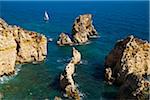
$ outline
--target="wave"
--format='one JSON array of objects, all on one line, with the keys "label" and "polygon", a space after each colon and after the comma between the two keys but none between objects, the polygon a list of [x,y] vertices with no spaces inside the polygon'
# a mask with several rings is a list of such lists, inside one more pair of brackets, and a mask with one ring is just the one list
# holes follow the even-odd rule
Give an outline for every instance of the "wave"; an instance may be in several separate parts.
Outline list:
[{"label": "wave", "polygon": [[10,80],[14,78],[14,77],[18,75],[18,73],[21,69],[22,64],[17,64],[15,67],[15,73],[13,75],[9,76],[3,75],[5,76],[0,77],[0,84],[2,84],[6,83]]}]

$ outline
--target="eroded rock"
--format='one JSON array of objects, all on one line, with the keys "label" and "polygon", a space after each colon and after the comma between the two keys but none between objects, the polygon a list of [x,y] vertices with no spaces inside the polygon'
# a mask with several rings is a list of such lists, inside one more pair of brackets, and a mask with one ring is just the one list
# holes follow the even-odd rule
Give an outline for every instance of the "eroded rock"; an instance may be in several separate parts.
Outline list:
[{"label": "eroded rock", "polygon": [[74,45],[83,44],[89,41],[89,39],[93,37],[98,36],[98,34],[95,29],[92,22],[92,15],[90,14],[85,14],[83,15],[79,15],[81,16],[77,17],[73,25],[72,30],[72,34],[68,35],[69,34],[61,33],[61,35],[59,37],[59,41],[58,39],[57,44],[61,45],[59,46],[66,45]]},{"label": "eroded rock", "polygon": [[[148,75],[150,75],[150,43],[147,42],[139,39],[132,36],[130,36],[126,38],[126,39],[118,41],[115,46],[106,58],[105,63],[105,80],[110,83],[118,83],[116,84],[122,85],[121,88],[120,92],[118,93],[122,93],[122,97],[118,97],[120,98],[125,97],[124,99],[129,99],[136,98],[136,99],[140,98],[140,95],[144,95],[146,94],[141,94],[144,89],[147,88],[148,90],[148,87],[141,87],[145,85],[138,86],[142,80],[143,82],[144,85],[145,83],[147,80]],[[124,97],[122,92],[126,92],[127,89],[129,94],[130,93],[133,95],[123,94],[127,96],[125,96]],[[140,88],[138,92],[136,91],[139,87]],[[134,94],[131,93],[134,92]],[[113,78],[113,81],[112,80]]]},{"label": "eroded rock", "polygon": [[80,15],[80,16],[76,18],[75,22],[74,22],[72,30],[73,34],[79,33],[80,35],[85,34],[87,35],[87,37],[97,36],[98,34],[95,29],[92,22],[92,15],[90,14],[83,14],[85,15]]},{"label": "eroded rock", "polygon": [[15,71],[15,64],[18,63],[24,63],[36,61],[40,61],[44,60],[47,54],[47,40],[45,36],[35,32],[25,30],[21,28],[16,26],[8,25],[4,20],[0,18],[0,76],[13,74]]},{"label": "eroded rock", "polygon": [[3,74],[8,75],[15,72],[13,71],[15,70],[14,68],[17,54],[15,53],[17,53],[16,49],[17,45],[14,39],[13,34],[10,33],[12,32],[8,31],[10,30],[6,28],[8,27],[7,23],[5,23],[5,21],[0,19],[0,76],[5,75]]},{"label": "eroded rock", "polygon": [[73,43],[69,36],[67,34],[63,33],[61,33],[59,37],[59,41],[58,39],[57,44],[61,45],[59,46],[66,45],[72,45]]},{"label": "eroded rock", "polygon": [[73,74],[75,73],[75,64],[79,63],[81,59],[81,55],[79,51],[74,48],[73,49],[73,56],[71,60],[65,68],[64,72],[60,75],[60,85],[63,91],[65,91],[65,95],[66,93],[67,97],[70,97],[77,100],[80,100],[80,97],[79,92],[76,86],[73,78]]}]

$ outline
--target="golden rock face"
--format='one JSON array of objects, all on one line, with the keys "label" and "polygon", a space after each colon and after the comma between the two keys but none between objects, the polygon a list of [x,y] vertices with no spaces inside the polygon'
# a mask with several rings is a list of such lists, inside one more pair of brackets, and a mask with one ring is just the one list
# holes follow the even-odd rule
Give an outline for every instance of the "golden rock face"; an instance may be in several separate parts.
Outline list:
[{"label": "golden rock face", "polygon": [[87,37],[94,36],[94,35],[98,35],[92,23],[92,15],[90,14],[83,14],[85,15],[80,15],[80,16],[76,18],[75,22],[74,22],[72,30],[74,34],[79,33],[82,35],[83,33],[85,37],[85,33],[87,36]]},{"label": "golden rock face", "polygon": [[68,35],[67,33],[61,33],[57,42],[57,44],[61,46],[66,45],[78,45],[87,43],[91,37],[95,37],[99,35],[98,34],[96,30],[93,25],[92,20],[92,15],[90,14],[82,14],[84,15],[79,15],[75,20],[72,27],[72,34]]},{"label": "golden rock face", "polygon": [[[115,46],[106,58],[105,63],[105,69],[106,67],[105,74],[105,78],[107,82],[109,82],[113,83],[113,82],[117,83],[121,85],[121,88],[119,94],[120,98],[123,99],[123,98],[130,99],[141,98],[140,94],[141,95],[145,95],[147,94],[142,94],[145,88],[147,88],[147,89],[149,88],[143,85],[146,84],[150,85],[150,83],[147,79],[147,78],[150,74],[150,43],[134,37],[132,36],[130,36],[125,39],[117,42]],[[128,90],[128,92],[125,91]],[[109,72],[108,70],[109,68]]]},{"label": "golden rock face", "polygon": [[41,61],[45,59],[47,54],[47,40],[45,36],[43,35],[39,35],[38,33],[25,30],[19,27],[15,26],[8,25],[3,19],[0,19],[0,76],[5,75],[3,74],[9,75],[9,73],[11,73],[15,71],[14,69],[16,62],[23,63],[31,62],[36,61]]},{"label": "golden rock face", "polygon": [[74,43],[72,41],[67,34],[63,33],[61,33],[59,37],[59,41],[58,39],[57,44],[61,46],[64,45],[72,45]]}]

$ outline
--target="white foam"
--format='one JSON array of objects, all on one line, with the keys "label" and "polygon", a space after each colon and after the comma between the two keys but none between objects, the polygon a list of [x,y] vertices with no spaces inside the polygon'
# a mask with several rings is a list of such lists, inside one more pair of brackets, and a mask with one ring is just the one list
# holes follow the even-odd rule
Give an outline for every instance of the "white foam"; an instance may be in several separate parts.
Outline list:
[{"label": "white foam", "polygon": [[100,36],[90,36],[90,38],[100,38]]},{"label": "white foam", "polygon": [[0,84],[2,84],[7,83],[7,82],[15,77],[21,69],[21,66],[23,65],[19,64],[15,66],[15,73],[13,75],[9,76],[5,76],[5,75],[1,77],[0,78]]},{"label": "white foam", "polygon": [[91,41],[89,41],[85,43],[74,44],[76,45],[80,45],[78,46],[82,45],[86,45],[91,43]]},{"label": "white foam", "polygon": [[61,58],[56,60],[58,61],[56,62],[60,63],[64,62],[68,62],[72,59],[70,58]]},{"label": "white foam", "polygon": [[[81,100],[82,100],[82,97],[83,99],[86,95],[80,91],[78,90],[79,95],[81,98]],[[79,87],[79,86],[76,82],[75,85],[78,89]]]},{"label": "white foam", "polygon": [[80,64],[87,65],[88,65],[88,61],[86,60],[82,60],[81,59]]},{"label": "white foam", "polygon": [[81,100],[83,100],[83,98],[87,95],[83,94],[85,93],[79,92],[79,96],[81,97]]},{"label": "white foam", "polygon": [[76,72],[75,74],[74,72],[73,76],[77,76]]}]

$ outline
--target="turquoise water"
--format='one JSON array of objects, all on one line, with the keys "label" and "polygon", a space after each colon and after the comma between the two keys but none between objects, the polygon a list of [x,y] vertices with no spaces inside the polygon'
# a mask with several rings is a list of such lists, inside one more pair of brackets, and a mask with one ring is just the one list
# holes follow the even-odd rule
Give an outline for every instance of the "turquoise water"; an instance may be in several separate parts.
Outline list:
[{"label": "turquoise water", "polygon": [[[59,88],[58,78],[71,56],[71,47],[68,46],[64,47],[59,47],[56,43],[60,32],[71,32],[71,28],[75,18],[80,14],[89,13],[93,14],[94,24],[101,37],[97,39],[92,39],[90,44],[86,45],[78,46],[75,47],[82,53],[82,64],[76,66],[76,74],[74,77],[80,91],[84,95],[83,99],[86,100],[113,99],[115,96],[118,88],[114,86],[107,86],[103,80],[103,76],[104,64],[105,57],[113,47],[116,41],[116,40],[124,38],[127,36],[132,34],[140,38],[145,40],[149,40],[149,28],[148,21],[149,23],[148,6],[148,2],[111,2],[112,1],[106,2],[2,2],[1,0],[0,5],[1,7],[0,12],[0,16],[4,19],[10,24],[14,24],[22,27],[26,29],[36,31],[44,34],[48,37],[54,38],[53,42],[48,43],[48,52],[47,59],[42,63],[37,65],[29,64],[22,65],[20,70],[16,76],[12,78],[8,81],[3,84],[0,84],[0,92],[2,92],[5,98],[3,99],[45,99],[47,98],[52,99],[56,96],[61,96],[62,94]],[[49,14],[51,19],[49,23],[45,23],[43,20],[44,11],[46,10]]]}]

